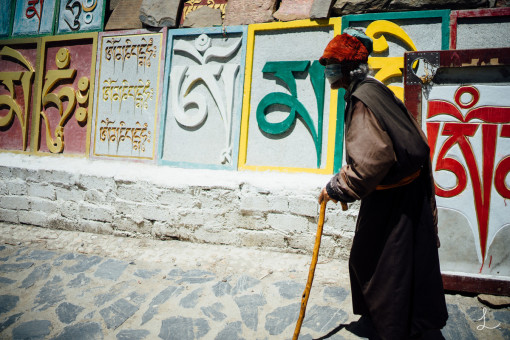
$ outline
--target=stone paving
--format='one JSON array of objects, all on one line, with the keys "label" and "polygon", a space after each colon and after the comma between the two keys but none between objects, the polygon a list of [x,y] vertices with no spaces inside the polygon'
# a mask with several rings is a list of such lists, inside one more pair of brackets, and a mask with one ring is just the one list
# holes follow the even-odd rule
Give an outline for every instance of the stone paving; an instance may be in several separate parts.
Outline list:
[{"label": "stone paving", "polygon": [[[291,339],[299,312],[301,295],[307,278],[310,256],[219,246],[193,244],[176,241],[158,241],[146,239],[133,239],[76,232],[60,231],[0,223],[0,339],[7,339],[217,339],[221,340],[242,339]],[[370,337],[368,331],[352,313],[348,279],[345,261],[320,258],[300,339],[361,339]],[[510,308],[492,309],[483,305],[473,296],[447,294],[449,321],[442,333],[445,339],[510,339]]]}]

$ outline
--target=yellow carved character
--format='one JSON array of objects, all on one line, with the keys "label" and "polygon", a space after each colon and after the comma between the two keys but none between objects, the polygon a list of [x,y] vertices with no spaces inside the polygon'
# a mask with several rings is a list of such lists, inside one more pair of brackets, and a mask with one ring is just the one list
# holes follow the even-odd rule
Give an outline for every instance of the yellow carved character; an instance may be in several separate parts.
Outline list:
[{"label": "yellow carved character", "polygon": [[[404,42],[409,51],[413,51],[417,50],[412,40],[406,32],[401,27],[394,23],[386,20],[379,20],[371,23],[366,30],[366,34],[373,39],[373,54],[379,54],[388,50],[389,46],[385,36],[385,34],[394,36]],[[389,79],[393,77],[401,77],[404,66],[404,56],[400,57],[369,57],[368,62],[369,66],[377,71],[374,77],[384,83]],[[403,100],[404,91],[402,86],[389,85],[388,87],[392,90],[399,99]]]},{"label": "yellow carved character", "polygon": [[[5,45],[0,52],[0,57],[8,57],[17,61],[25,67],[29,71],[7,72],[0,72],[0,84],[4,84],[10,93],[10,95],[0,95],[0,107],[5,106],[9,108],[9,112],[4,116],[0,118],[0,127],[8,126],[12,121],[15,114],[19,121],[21,126],[23,151],[26,150],[28,134],[27,126],[28,118],[29,104],[31,95],[32,83],[35,71],[29,61],[19,52]],[[24,110],[22,111],[19,105],[16,101],[16,97],[14,87],[16,82],[21,82],[23,90],[24,102]]]}]

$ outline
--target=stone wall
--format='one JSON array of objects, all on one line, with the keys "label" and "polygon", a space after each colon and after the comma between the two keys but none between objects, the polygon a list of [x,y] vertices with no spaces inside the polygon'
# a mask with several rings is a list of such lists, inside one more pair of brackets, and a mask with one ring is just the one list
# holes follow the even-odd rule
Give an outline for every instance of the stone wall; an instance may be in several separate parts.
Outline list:
[{"label": "stone wall", "polygon": [[[145,164],[120,162],[71,158],[63,159],[25,155],[0,154],[0,221],[64,230],[74,230],[131,237],[143,237],[159,239],[172,239],[202,243],[222,244],[270,249],[286,252],[312,253],[318,217],[317,196],[330,175],[241,172],[171,168]],[[346,259],[353,235],[358,206],[354,205],[346,212],[330,202],[326,217],[321,249],[321,255]]]}]

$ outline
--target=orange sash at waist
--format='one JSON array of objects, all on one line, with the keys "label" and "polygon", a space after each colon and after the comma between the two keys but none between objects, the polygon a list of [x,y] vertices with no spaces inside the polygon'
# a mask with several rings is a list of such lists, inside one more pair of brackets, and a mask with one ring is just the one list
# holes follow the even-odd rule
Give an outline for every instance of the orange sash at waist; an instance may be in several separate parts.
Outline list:
[{"label": "orange sash at waist", "polygon": [[382,185],[378,185],[376,186],[376,190],[384,190],[391,189],[406,185],[410,183],[420,176],[421,170],[420,168],[419,170],[412,174],[402,179],[396,183],[392,184]]}]

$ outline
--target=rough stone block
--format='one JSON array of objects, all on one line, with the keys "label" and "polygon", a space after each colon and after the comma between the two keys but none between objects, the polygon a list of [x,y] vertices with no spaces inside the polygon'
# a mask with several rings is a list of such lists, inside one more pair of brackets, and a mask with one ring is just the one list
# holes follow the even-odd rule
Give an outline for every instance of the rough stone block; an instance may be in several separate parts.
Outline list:
[{"label": "rough stone block", "polygon": [[[98,190],[93,189],[86,192],[85,193],[83,199],[88,202],[96,204],[106,202],[106,195],[103,193],[98,191]],[[58,195],[57,193],[57,197],[58,199]]]},{"label": "rough stone block", "polygon": [[182,26],[191,28],[196,27],[211,27],[217,25],[222,25],[223,21],[221,15],[221,10],[208,7],[204,6],[188,14],[185,19]]},{"label": "rough stone block", "polygon": [[135,221],[129,217],[124,217],[116,216],[112,223],[112,227],[116,230],[130,232],[128,233],[147,235],[151,234],[151,230],[153,229],[153,225],[149,222],[144,220],[140,221]]},{"label": "rough stone block", "polygon": [[47,199],[35,197],[30,197],[29,200],[29,205],[31,210],[36,211],[40,211],[46,213],[54,213],[58,211],[59,211],[57,202],[56,201],[52,201]]},{"label": "rough stone block", "polygon": [[289,200],[288,196],[287,196],[268,195],[268,200],[271,211],[283,212],[287,212],[289,209]]},{"label": "rough stone block", "polygon": [[74,186],[70,188],[56,187],[55,189],[56,197],[58,201],[69,201],[78,202],[84,200],[85,192],[86,191],[81,190],[76,186]]},{"label": "rough stone block", "polygon": [[202,210],[189,210],[185,212],[183,210],[178,213],[182,215],[179,220],[179,223],[185,225],[201,226],[206,224],[211,221],[214,221],[214,212],[209,212]]},{"label": "rough stone block", "polygon": [[83,202],[79,204],[79,216],[84,219],[89,220],[107,222],[113,222],[113,216],[115,213],[115,209],[107,205],[103,205],[99,206]]},{"label": "rough stone block", "polygon": [[5,222],[18,223],[19,223],[18,216],[18,212],[14,210],[9,210],[0,208],[0,220]]},{"label": "rough stone block", "polygon": [[113,178],[83,175],[81,175],[77,181],[77,186],[83,189],[89,190],[93,189],[97,190],[101,192],[107,192],[114,189],[117,186]]},{"label": "rough stone block", "polygon": [[235,232],[237,233],[241,243],[241,246],[254,247],[267,248],[265,247],[273,248],[277,248],[281,250],[286,247],[286,244],[284,236],[280,234],[273,231],[262,231],[264,232],[257,231],[243,230],[239,230]]},{"label": "rough stone block", "polygon": [[254,0],[250,1],[240,0],[229,0],[226,7],[224,24],[227,26],[236,25],[243,25],[248,24],[270,22],[274,21],[273,14],[276,8],[276,0]]},{"label": "rough stone block", "polygon": [[322,19],[329,18],[330,11],[334,0],[314,0],[310,11],[310,19]]},{"label": "rough stone block", "polygon": [[476,0],[472,1],[468,0],[455,0],[440,2],[432,0],[425,0],[421,1],[415,0],[393,0],[389,1],[381,0],[372,1],[354,0],[337,0],[333,7],[334,14],[338,15],[353,14],[371,12],[383,12],[399,10],[415,10],[438,9],[460,9],[481,8],[488,7],[489,1],[487,0]]},{"label": "rough stone block", "polygon": [[168,208],[157,205],[140,204],[138,207],[137,213],[139,213],[142,218],[149,220],[168,221],[172,220],[172,210]]},{"label": "rough stone block", "polygon": [[[11,176],[11,168],[9,167],[4,166],[0,166],[0,178],[10,178]],[[16,171],[17,170],[13,168],[12,171]]]},{"label": "rough stone block", "polygon": [[169,189],[160,193],[156,200],[160,203],[168,206],[172,208],[183,207],[193,207],[200,208],[200,199],[187,192],[183,192],[182,190],[173,189]]},{"label": "rough stone block", "polygon": [[140,13],[139,17],[140,21],[147,25],[155,27],[173,27],[177,26],[180,3],[180,0],[143,0],[140,7]]},{"label": "rough stone block", "polygon": [[19,211],[18,213],[19,223],[20,223],[39,226],[46,227],[47,221],[47,214],[43,212],[31,211]]},{"label": "rough stone block", "polygon": [[33,173],[32,179],[36,182],[41,182],[39,183],[45,182],[53,184],[58,184],[68,186],[74,184],[76,180],[77,176],[75,173],[68,172],[64,171],[59,171],[40,169]]},{"label": "rough stone block", "polygon": [[240,202],[241,213],[242,212],[262,211],[262,212],[270,210],[271,208],[270,204],[268,200],[268,197],[264,195],[265,196],[242,196]]},{"label": "rough stone block", "polygon": [[79,220],[78,222],[73,225],[76,226],[71,229],[71,230],[75,230],[80,231],[101,234],[111,234],[113,233],[113,229],[111,223],[108,223],[90,220]]},{"label": "rough stone block", "polygon": [[137,184],[133,185],[127,184],[118,184],[117,186],[116,193],[118,197],[124,200],[136,202],[156,202],[157,193],[153,189],[149,184],[144,185],[140,183],[141,185]]},{"label": "rough stone block", "polygon": [[30,183],[28,187],[28,195],[42,198],[46,198],[51,200],[55,200],[56,199],[55,188],[54,186],[46,184],[34,183]]},{"label": "rough stone block", "polygon": [[105,27],[105,30],[118,30],[135,29],[142,28],[142,24],[139,18],[140,10],[141,5],[143,0],[119,0],[117,5],[113,11]]},{"label": "rough stone block", "polygon": [[282,214],[270,213],[267,218],[267,222],[270,227],[276,230],[293,233],[297,233],[306,232],[308,228],[308,223],[309,225],[308,219],[304,217],[286,214]]},{"label": "rough stone block", "polygon": [[248,214],[241,214],[237,211],[231,211],[216,218],[219,220],[221,225],[232,226],[236,228],[250,230],[264,230],[268,228],[266,218],[266,214],[262,212],[257,211],[253,211]]},{"label": "rough stone block", "polygon": [[[5,188],[10,195],[26,195],[27,193],[27,183],[21,179],[15,178],[14,180],[5,182]],[[1,193],[1,188],[0,191]]]},{"label": "rough stone block", "polygon": [[115,209],[116,213],[121,215],[128,216],[141,216],[137,212],[140,204],[127,201],[121,199],[117,199],[113,204],[113,208]]},{"label": "rough stone block", "polygon": [[295,20],[306,19],[310,18],[310,13],[314,0],[282,0],[279,9],[272,15],[277,19],[281,21],[290,21]]},{"label": "rough stone block", "polygon": [[70,219],[59,216],[54,214],[49,216],[48,215],[48,219],[47,226],[52,229],[63,230],[76,230],[76,222]]},{"label": "rough stone block", "polygon": [[289,211],[294,214],[299,215],[313,217],[317,217],[319,214],[319,208],[318,203],[316,199],[307,198],[291,197],[289,200]]},{"label": "rough stone block", "polygon": [[22,210],[28,210],[29,208],[29,202],[26,196],[3,196],[5,197],[0,197],[0,207],[5,208],[3,209]]},{"label": "rough stone block", "polygon": [[116,7],[121,1],[122,0],[110,0],[109,3],[109,11],[113,11]]},{"label": "rough stone block", "polygon": [[64,201],[60,206],[60,212],[63,217],[75,220],[76,219],[78,218],[79,214],[79,204],[75,202],[69,201]]}]

